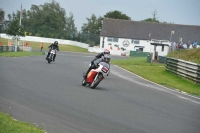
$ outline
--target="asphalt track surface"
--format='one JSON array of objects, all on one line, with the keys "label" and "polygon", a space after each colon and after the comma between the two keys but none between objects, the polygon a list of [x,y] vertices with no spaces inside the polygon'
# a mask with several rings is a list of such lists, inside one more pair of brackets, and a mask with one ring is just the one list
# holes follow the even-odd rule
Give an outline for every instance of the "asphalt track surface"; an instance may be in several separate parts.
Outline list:
[{"label": "asphalt track surface", "polygon": [[[27,122],[35,125],[41,127],[49,133],[200,133],[200,99],[171,90],[152,83],[141,78],[116,66],[112,65],[110,75],[98,85],[96,89],[92,89],[81,85],[82,79],[82,73],[87,70],[89,62],[93,59],[94,55],[90,54],[69,53],[65,52],[58,52],[55,63],[48,64],[44,56],[19,57],[15,58],[0,57],[0,111],[2,111],[9,114],[18,120]],[[114,59],[124,57],[111,57]]]}]

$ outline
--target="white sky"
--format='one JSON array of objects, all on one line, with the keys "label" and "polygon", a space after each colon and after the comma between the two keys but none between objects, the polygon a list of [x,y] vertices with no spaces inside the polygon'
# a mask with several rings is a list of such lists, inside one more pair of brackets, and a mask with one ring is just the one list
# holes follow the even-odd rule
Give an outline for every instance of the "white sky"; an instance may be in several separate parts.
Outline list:
[{"label": "white sky", "polygon": [[[171,22],[176,24],[193,25],[200,25],[200,0],[54,0],[60,4],[61,8],[64,8],[68,17],[70,12],[74,15],[75,23],[76,27],[80,30],[83,23],[87,23],[86,17],[89,18],[94,14],[98,17],[103,16],[108,12],[116,10],[120,11],[130,17],[131,17],[131,20],[140,21],[148,18],[152,18],[153,11],[157,11],[157,17],[159,21],[164,22],[162,21]],[[32,4],[38,5],[42,5],[46,2],[48,2],[51,0],[32,0],[34,1],[28,0],[0,0],[0,6],[6,13],[6,20],[7,18],[7,14],[15,12],[21,8],[21,3],[23,9],[29,10]]]}]

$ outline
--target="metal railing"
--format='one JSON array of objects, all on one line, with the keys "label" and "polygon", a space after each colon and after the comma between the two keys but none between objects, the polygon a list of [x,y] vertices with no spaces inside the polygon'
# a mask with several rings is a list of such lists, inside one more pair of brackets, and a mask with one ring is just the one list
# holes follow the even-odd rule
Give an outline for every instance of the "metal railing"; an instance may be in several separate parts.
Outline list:
[{"label": "metal railing", "polygon": [[[14,52],[19,51],[19,47],[11,46],[0,46],[0,53],[3,52]],[[16,48],[17,48],[17,49],[16,50]]]},{"label": "metal railing", "polygon": [[197,83],[200,83],[200,64],[198,64],[186,61],[180,59],[172,58],[167,58],[166,65],[167,63],[166,70],[169,71],[170,71],[187,79],[189,79]]},{"label": "metal railing", "polygon": [[14,52],[15,49],[14,46],[0,46],[0,52]]}]

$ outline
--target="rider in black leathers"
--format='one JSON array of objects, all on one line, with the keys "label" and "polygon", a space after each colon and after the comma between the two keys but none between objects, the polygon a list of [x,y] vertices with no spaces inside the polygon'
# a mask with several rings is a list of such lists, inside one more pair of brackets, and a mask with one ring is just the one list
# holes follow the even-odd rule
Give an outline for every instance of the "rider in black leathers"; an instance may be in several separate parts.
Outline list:
[{"label": "rider in black leathers", "polygon": [[[49,55],[50,55],[50,51],[53,49],[57,49],[56,50],[59,51],[58,41],[56,41],[47,48],[51,48],[50,49],[47,55],[46,59],[46,61]],[[54,54],[53,61],[55,62],[56,55],[56,51],[55,52],[55,56]]]},{"label": "rider in black leathers", "polygon": [[110,51],[107,49],[105,49],[104,52],[102,52],[95,56],[95,58],[91,61],[91,65],[93,65],[94,61],[100,58],[101,58],[106,54],[110,55]]},{"label": "rider in black leathers", "polygon": [[93,61],[93,65],[92,63],[91,65],[84,76],[82,77],[86,78],[91,69],[93,69],[97,68],[99,63],[103,61],[109,64],[110,60],[110,55],[108,54],[103,54],[105,55],[100,58]]}]

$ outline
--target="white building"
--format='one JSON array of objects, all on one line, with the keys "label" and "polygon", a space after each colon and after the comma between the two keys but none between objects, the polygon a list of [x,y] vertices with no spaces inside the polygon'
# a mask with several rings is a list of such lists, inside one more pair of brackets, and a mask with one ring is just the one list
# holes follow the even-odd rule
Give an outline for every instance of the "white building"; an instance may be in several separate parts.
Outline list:
[{"label": "white building", "polygon": [[[182,41],[185,41],[186,43],[187,39],[193,40],[192,39],[188,34],[190,34],[193,38],[194,39],[199,38],[196,36],[200,35],[200,26],[193,26],[179,25],[171,24],[155,23],[140,21],[123,20],[119,19],[112,19],[104,18],[102,26],[102,30],[100,34],[100,48],[105,49],[109,49],[113,55],[124,55],[129,56],[131,50],[132,51],[136,51],[149,52],[153,54],[153,59],[157,58],[157,56],[166,56],[171,48],[171,44],[169,40],[179,42],[179,41],[181,37]],[[186,30],[191,33],[188,33],[182,32]],[[198,35],[196,35],[192,32],[198,33]],[[173,32],[175,34],[172,34],[172,30]]]},{"label": "white building", "polygon": [[128,56],[130,55],[130,51],[136,51],[152,53],[153,55],[153,57],[157,58],[157,56],[165,56],[168,54],[171,43],[167,40],[154,40],[156,39],[148,40],[143,40],[131,39],[121,38],[103,37],[101,35],[100,44],[100,48],[108,49],[110,50],[112,55],[124,55]]}]

